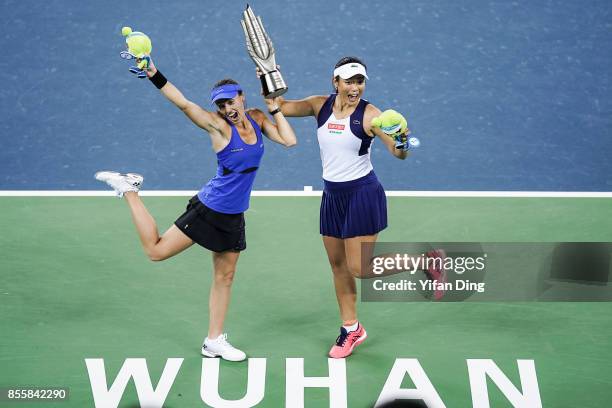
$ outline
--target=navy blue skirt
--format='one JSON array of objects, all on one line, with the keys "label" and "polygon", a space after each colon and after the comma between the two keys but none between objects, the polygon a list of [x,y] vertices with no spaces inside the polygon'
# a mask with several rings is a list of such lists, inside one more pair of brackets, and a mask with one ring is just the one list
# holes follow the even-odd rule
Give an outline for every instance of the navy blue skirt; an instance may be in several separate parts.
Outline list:
[{"label": "navy blue skirt", "polygon": [[344,182],[332,182],[324,180],[324,188],[320,210],[320,231],[321,235],[344,239],[359,236],[372,235],[381,231],[387,227],[387,213],[386,196],[383,188],[372,170],[368,175],[355,180]]}]

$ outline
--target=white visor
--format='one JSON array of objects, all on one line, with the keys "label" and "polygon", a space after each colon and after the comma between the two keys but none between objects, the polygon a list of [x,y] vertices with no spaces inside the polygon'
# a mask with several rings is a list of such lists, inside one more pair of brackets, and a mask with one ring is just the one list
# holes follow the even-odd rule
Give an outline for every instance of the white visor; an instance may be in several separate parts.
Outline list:
[{"label": "white visor", "polygon": [[369,79],[366,73],[366,68],[362,64],[351,62],[353,63],[348,63],[341,66],[335,69],[333,73],[334,77],[338,76],[343,79],[349,79],[356,75],[363,75],[367,79]]}]

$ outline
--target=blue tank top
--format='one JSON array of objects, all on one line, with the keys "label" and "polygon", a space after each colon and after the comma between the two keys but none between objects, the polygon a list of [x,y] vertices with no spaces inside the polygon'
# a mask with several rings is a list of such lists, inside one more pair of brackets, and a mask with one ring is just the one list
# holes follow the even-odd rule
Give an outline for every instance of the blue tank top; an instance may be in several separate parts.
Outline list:
[{"label": "blue tank top", "polygon": [[249,206],[250,195],[258,167],[259,167],[264,150],[262,134],[260,127],[247,113],[246,116],[254,128],[257,138],[256,144],[250,145],[243,141],[234,125],[230,123],[231,129],[231,136],[229,144],[217,153],[218,166],[216,175],[198,192],[198,198],[203,204],[216,211],[228,214],[237,214],[246,211]]}]

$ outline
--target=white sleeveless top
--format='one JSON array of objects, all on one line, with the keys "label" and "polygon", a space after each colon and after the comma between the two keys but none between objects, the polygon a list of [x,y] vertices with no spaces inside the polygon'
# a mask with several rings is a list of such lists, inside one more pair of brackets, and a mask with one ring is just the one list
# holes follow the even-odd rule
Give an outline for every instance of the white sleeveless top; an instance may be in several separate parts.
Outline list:
[{"label": "white sleeveless top", "polygon": [[323,179],[327,181],[336,182],[351,181],[367,175],[373,168],[370,158],[370,148],[373,138],[367,135],[363,129],[363,116],[368,102],[362,99],[355,110],[349,117],[337,120],[332,111],[336,94],[332,94],[325,102],[317,118],[318,124],[317,134],[323,168]]}]

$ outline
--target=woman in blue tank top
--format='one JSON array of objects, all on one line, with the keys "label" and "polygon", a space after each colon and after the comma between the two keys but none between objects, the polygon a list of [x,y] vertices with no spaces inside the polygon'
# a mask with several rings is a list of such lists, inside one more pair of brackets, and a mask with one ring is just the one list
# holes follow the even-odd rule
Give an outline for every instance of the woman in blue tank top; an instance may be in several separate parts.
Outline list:
[{"label": "woman in blue tank top", "polygon": [[188,99],[156,69],[152,61],[147,76],[158,89],[197,126],[209,133],[218,163],[216,175],[190,200],[186,210],[166,232],[160,236],[155,222],[138,195],[144,177],[134,173],[98,172],[96,178],[109,184],[128,204],[143,247],[149,258],[154,261],[161,261],[176,255],[196,243],[212,251],[214,274],[209,301],[209,326],[208,335],[202,346],[202,355],[209,357],[219,357],[232,361],[240,361],[246,358],[245,353],[231,345],[223,331],[224,320],[229,304],[232,284],[240,251],[246,249],[244,214],[248,207],[251,190],[264,151],[263,136],[289,148],[297,143],[293,130],[278,107],[277,99],[264,99],[273,122],[260,109],[245,109],[245,97],[238,83],[230,79],[221,80],[212,89],[210,98],[217,108],[216,112],[207,111]]}]

